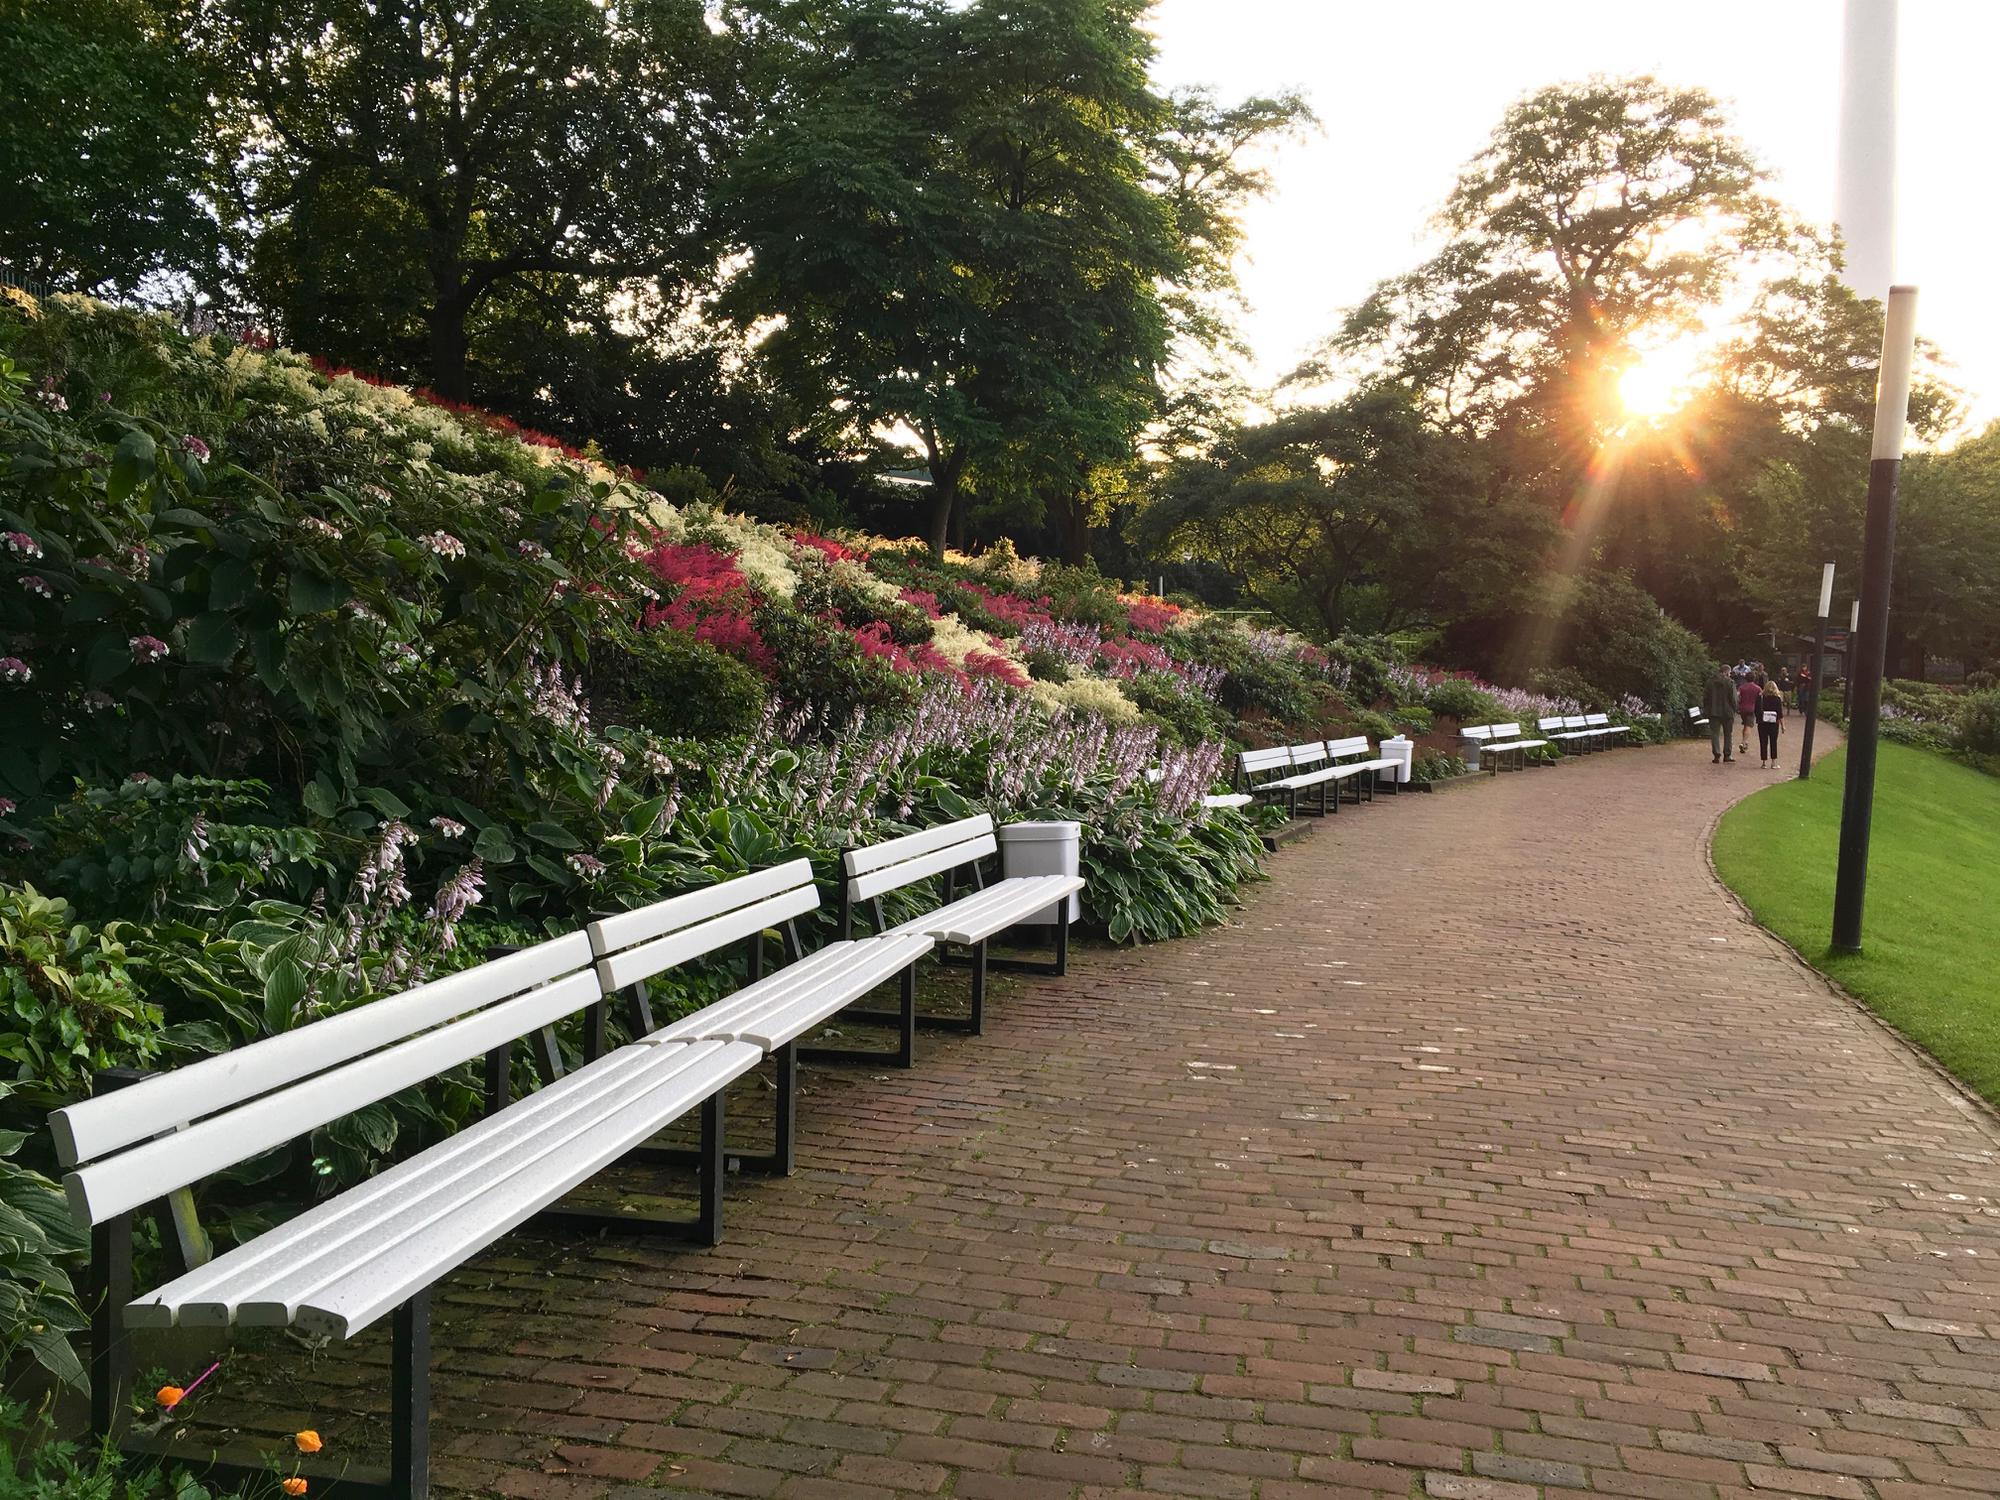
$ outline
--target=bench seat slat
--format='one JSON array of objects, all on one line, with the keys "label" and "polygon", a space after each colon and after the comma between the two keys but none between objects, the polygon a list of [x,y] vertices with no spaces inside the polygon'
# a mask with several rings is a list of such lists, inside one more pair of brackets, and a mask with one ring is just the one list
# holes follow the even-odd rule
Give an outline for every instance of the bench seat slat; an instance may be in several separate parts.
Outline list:
[{"label": "bench seat slat", "polygon": [[63,1165],[74,1166],[293,1083],[495,1001],[588,966],[591,946],[583,933],[572,933],[477,967],[456,973],[255,1043],[191,1063],[128,1087],[52,1111],[49,1124]]},{"label": "bench seat slat", "polygon": [[862,951],[821,988],[763,1008],[761,1012],[734,1023],[735,1039],[751,1043],[771,1052],[839,1013],[849,1003],[903,970],[936,946],[928,934],[912,934],[889,938],[869,939],[857,945]]},{"label": "bench seat slat", "polygon": [[472,1180],[461,1179],[437,1189],[438,1196],[398,1217],[393,1228],[369,1242],[370,1255],[335,1259],[323,1270],[309,1267],[265,1286],[238,1301],[239,1323],[291,1321],[307,1331],[348,1338],[371,1325],[397,1306],[755,1066],[763,1053],[749,1043],[709,1042],[648,1050],[650,1057],[619,1089],[596,1095],[597,1107],[575,1112],[559,1129],[522,1132],[506,1111],[489,1122],[509,1145]]},{"label": "bench seat slat", "polygon": [[768,1043],[744,1029],[761,1030],[767,1018],[802,1005],[826,1003],[830,1014],[929,951],[935,945],[927,935],[911,934],[895,938],[867,938],[833,943],[721,1000],[642,1037],[645,1045],[712,1040],[751,1040],[772,1048],[791,1038]]},{"label": "bench seat slat", "polygon": [[597,959],[596,974],[607,994],[679,964],[813,910],[818,907],[818,891],[811,883],[619,952]]},{"label": "bench seat slat", "polygon": [[67,1175],[64,1184],[78,1221],[91,1224],[158,1198],[410,1086],[581,1009],[599,995],[597,975],[586,969],[318,1075]]},{"label": "bench seat slat", "polygon": [[854,901],[864,901],[994,853],[998,846],[994,834],[988,832],[934,850],[915,858],[880,867],[853,877],[848,882],[849,898]]},{"label": "bench seat slat", "polygon": [[965,945],[981,942],[1021,920],[1083,889],[1082,877],[1051,875],[1011,878],[891,929],[891,933],[920,932],[939,941]]}]

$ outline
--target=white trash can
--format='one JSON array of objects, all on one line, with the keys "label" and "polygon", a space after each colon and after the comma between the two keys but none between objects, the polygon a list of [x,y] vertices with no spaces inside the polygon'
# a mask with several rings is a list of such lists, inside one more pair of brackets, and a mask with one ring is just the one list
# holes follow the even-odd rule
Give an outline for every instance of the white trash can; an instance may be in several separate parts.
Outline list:
[{"label": "white trash can", "polygon": [[1414,742],[1405,736],[1398,735],[1379,742],[1379,758],[1396,760],[1399,764],[1391,776],[1398,785],[1406,785],[1411,782],[1415,747]]},{"label": "white trash can", "polygon": [[[1003,877],[1062,875],[1073,876],[1080,874],[1081,823],[1073,821],[1027,821],[1001,825],[997,830]],[[1076,922],[1081,912],[1076,894],[1068,897],[1066,915],[1062,915],[1058,903],[1024,918],[1022,925],[1065,925]]]}]

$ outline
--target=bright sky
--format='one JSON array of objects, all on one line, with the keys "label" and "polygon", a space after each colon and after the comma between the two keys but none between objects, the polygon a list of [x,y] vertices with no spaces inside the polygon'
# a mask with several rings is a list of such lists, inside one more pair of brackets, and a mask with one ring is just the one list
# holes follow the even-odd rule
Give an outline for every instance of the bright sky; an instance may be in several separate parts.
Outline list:
[{"label": "bright sky", "polygon": [[[1832,220],[1842,15],[1840,0],[1345,0],[1158,0],[1152,24],[1160,46],[1155,78],[1164,87],[1209,83],[1225,98],[1297,87],[1321,119],[1321,132],[1285,149],[1273,163],[1274,193],[1250,209],[1243,285],[1253,307],[1246,325],[1261,381],[1280,376],[1380,279],[1415,264],[1428,252],[1427,221],[1512,100],[1546,83],[1640,71],[1717,94],[1743,137],[1775,173],[1777,191],[1811,219]],[[1919,332],[1941,346],[1981,425],[2000,416],[2000,300],[1992,289],[2000,253],[2000,196],[1990,190],[2000,118],[1993,66],[2000,53],[2000,4],[1993,0],[1904,0],[1901,9],[1897,279],[1920,285]]]}]

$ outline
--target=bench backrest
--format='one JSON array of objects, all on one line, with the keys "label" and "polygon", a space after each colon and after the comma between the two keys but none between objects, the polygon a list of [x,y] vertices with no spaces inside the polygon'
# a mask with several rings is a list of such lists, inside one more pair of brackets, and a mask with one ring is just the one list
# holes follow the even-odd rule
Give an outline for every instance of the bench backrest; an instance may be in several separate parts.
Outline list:
[{"label": "bench backrest", "polygon": [[1289,747],[1292,767],[1305,768],[1319,764],[1328,758],[1326,742],[1316,741]]},{"label": "bench backrest", "polygon": [[1564,716],[1559,715],[1540,718],[1538,722],[1538,730],[1542,732],[1558,731],[1571,726],[1572,721]]},{"label": "bench backrest", "polygon": [[1247,777],[1288,769],[1291,764],[1291,751],[1289,746],[1277,746],[1260,749],[1245,750],[1241,754],[1240,761],[1243,774]]},{"label": "bench backrest", "polygon": [[1467,738],[1484,741],[1510,741],[1520,737],[1520,726],[1517,722],[1464,727],[1460,732]]},{"label": "bench backrest", "polygon": [[860,903],[995,853],[997,847],[991,815],[981,814],[883,842],[850,850],[843,855],[846,900]]},{"label": "bench backrest", "polygon": [[1691,719],[1698,719],[1704,716],[1703,710],[1697,706],[1688,708],[1688,714]]},{"label": "bench backrest", "polygon": [[1585,727],[1603,727],[1609,724],[1608,714],[1600,712],[1586,715],[1583,721]]},{"label": "bench backrest", "polygon": [[680,964],[789,921],[818,907],[819,899],[809,860],[801,858],[780,866],[732,878],[706,888],[593,921],[586,930],[602,990],[607,995]]},{"label": "bench backrest", "polygon": [[74,1214],[92,1225],[162,1197],[577,1012],[602,998],[587,936],[579,931],[55,1111],[49,1117],[59,1157],[71,1170],[64,1180]]},{"label": "bench backrest", "polygon": [[1362,735],[1326,741],[1325,747],[1328,757],[1335,761],[1372,754],[1372,748],[1366,735]]}]

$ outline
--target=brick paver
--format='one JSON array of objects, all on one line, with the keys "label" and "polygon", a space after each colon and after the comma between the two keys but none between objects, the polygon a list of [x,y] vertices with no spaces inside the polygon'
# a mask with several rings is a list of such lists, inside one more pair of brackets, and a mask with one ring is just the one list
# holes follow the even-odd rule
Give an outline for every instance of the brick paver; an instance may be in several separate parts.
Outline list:
[{"label": "brick paver", "polygon": [[2000,1132],[1935,1074],[1744,919],[1708,872],[1705,832],[1726,802],[1769,777],[1688,745],[1607,755],[1449,793],[1349,809],[1282,856],[1232,926],[1177,945],[1080,953],[1070,976],[1004,986],[984,1038],[928,1042],[912,1074],[813,1071],[795,1178],[738,1187],[720,1249],[519,1239],[449,1284],[439,1335],[439,1478],[456,1487],[552,1500],[671,1491],[708,1495],[1077,1497],[1126,1492],[1267,1499],[1378,1494],[1505,1500],[1579,1492],[1658,1497],[1957,1497],[2000,1494]]}]

